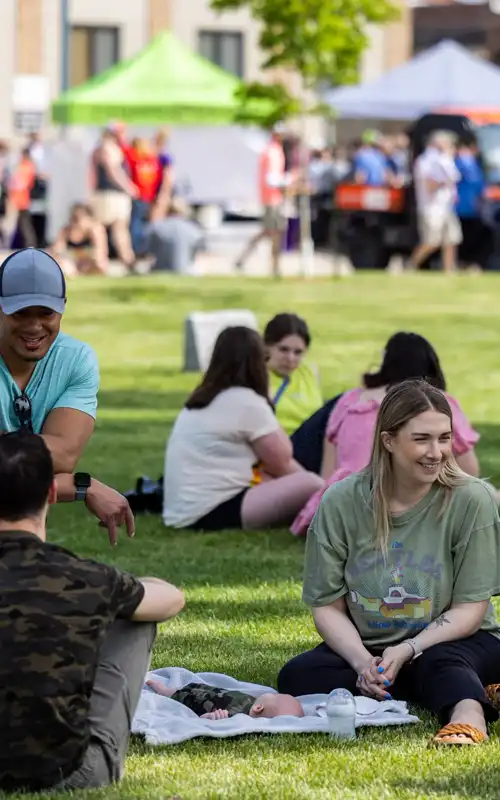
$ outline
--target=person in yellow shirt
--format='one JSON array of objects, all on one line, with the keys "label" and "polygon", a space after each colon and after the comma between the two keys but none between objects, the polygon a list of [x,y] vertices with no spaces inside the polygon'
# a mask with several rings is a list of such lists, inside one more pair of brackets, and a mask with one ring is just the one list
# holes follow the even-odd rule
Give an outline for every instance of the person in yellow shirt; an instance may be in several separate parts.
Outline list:
[{"label": "person in yellow shirt", "polygon": [[324,403],[317,370],[305,359],[311,343],[311,337],[306,321],[292,313],[280,313],[267,323],[263,336],[266,349],[269,375],[270,395],[279,422],[292,441],[295,459],[308,471],[320,473],[323,453],[323,438],[328,418],[339,396]]},{"label": "person in yellow shirt", "polygon": [[269,321],[264,332],[264,341],[268,358],[267,365],[269,370],[271,399],[275,407],[278,420],[286,432],[290,436],[299,428],[301,424],[323,405],[323,400],[317,371],[304,360],[310,345],[311,338],[307,324],[303,319],[293,313],[280,313]]}]

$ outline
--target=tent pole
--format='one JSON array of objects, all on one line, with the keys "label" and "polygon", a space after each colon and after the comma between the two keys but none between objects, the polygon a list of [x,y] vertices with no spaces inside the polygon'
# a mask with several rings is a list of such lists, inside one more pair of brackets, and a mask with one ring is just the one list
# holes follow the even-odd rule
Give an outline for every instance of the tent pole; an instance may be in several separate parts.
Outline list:
[{"label": "tent pole", "polygon": [[[70,54],[70,35],[69,4],[70,0],[60,0],[60,20],[61,38],[60,43],[61,49],[60,76],[61,92],[65,92],[69,89],[70,79],[70,70],[69,66]],[[67,130],[67,124],[62,124],[60,131],[62,139],[66,138]]]},{"label": "tent pole", "polygon": [[306,190],[301,192],[299,196],[300,242],[300,269],[302,277],[307,278],[312,277],[314,270],[314,244],[311,233],[311,211],[310,198],[307,189],[308,179],[307,181],[309,159],[306,145],[307,131],[307,118],[305,109],[303,104],[301,115],[301,134],[300,157],[300,165]]},{"label": "tent pole", "polygon": [[69,9],[69,0],[60,0],[60,14],[61,36],[61,71],[60,75],[61,91],[64,92],[69,89],[69,38],[70,32]]}]

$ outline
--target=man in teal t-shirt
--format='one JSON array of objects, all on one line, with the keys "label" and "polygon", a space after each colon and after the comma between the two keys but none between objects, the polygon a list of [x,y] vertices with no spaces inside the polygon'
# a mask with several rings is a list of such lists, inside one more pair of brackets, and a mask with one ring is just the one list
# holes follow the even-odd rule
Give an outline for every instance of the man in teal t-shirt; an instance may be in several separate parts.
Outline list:
[{"label": "man in teal t-shirt", "polygon": [[[90,346],[60,331],[44,357],[35,363],[30,379],[24,388],[24,394],[29,397],[32,413],[32,425],[34,433],[41,433],[51,413],[57,409],[72,410],[78,413],[72,415],[65,415],[68,421],[67,428],[76,432],[81,422],[91,434],[97,410],[97,395],[99,383],[99,370],[96,355]],[[14,401],[23,393],[4,360],[0,356],[0,431],[14,431],[21,426]],[[91,421],[81,420],[82,413],[89,417]],[[0,354],[2,337],[0,333]],[[52,420],[57,419],[54,413]]]},{"label": "man in teal t-shirt", "polygon": [[96,355],[90,346],[59,331],[66,302],[66,288],[63,273],[55,260],[43,251],[30,248],[16,252],[4,261],[0,273],[0,431],[14,431],[22,427],[28,427],[44,436],[51,451],[56,472],[72,472],[93,432],[97,406],[97,395],[99,384],[99,371]]},{"label": "man in teal t-shirt", "polygon": [[94,430],[99,382],[99,370],[96,355],[90,346],[60,331],[61,320],[66,306],[66,287],[63,273],[56,260],[42,250],[29,248],[12,253],[0,267],[0,433],[24,429],[42,435],[51,453],[58,482],[58,500],[85,500],[89,508],[108,528],[112,542],[116,536],[116,525],[126,522],[129,534],[133,534],[133,518],[127,501],[123,496],[84,473],[72,475]]}]

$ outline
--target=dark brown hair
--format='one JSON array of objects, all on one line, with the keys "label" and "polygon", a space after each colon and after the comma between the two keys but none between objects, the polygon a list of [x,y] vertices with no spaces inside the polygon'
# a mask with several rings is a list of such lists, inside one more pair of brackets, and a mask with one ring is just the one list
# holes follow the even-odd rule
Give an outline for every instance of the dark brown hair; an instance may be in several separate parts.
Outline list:
[{"label": "dark brown hair", "polygon": [[373,373],[368,372],[363,375],[363,383],[366,389],[378,388],[384,386],[392,386],[406,380],[423,380],[442,391],[446,391],[446,380],[437,353],[427,339],[417,333],[400,331],[391,336],[386,345],[382,363],[377,372]]},{"label": "dark brown hair", "polygon": [[185,405],[186,409],[199,409],[206,408],[215,398],[218,394],[227,389],[235,387],[249,388],[267,400],[269,397],[268,374],[266,366],[264,345],[260,334],[254,330],[243,326],[235,326],[227,328],[220,333],[216,341],[208,369],[202,381],[189,397]]},{"label": "dark brown hair", "polygon": [[292,335],[298,335],[303,341],[308,349],[312,340],[310,334],[307,324],[304,319],[293,313],[280,313],[270,320],[266,326],[264,332],[264,341],[267,346],[278,344],[286,337]]},{"label": "dark brown hair", "polygon": [[93,218],[94,216],[92,207],[90,205],[83,202],[75,202],[70,209],[70,218],[76,213],[80,211],[84,212],[88,216]]},{"label": "dark brown hair", "polygon": [[29,433],[23,429],[0,436],[0,519],[5,522],[16,522],[40,515],[47,503],[49,493],[54,477],[52,457],[42,437]]}]

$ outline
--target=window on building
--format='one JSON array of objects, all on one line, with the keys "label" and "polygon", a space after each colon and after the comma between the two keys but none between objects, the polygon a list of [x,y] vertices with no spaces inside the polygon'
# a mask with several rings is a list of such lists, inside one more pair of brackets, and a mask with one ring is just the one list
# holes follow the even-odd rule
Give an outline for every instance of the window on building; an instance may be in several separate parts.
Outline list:
[{"label": "window on building", "polygon": [[448,39],[452,39],[471,51],[479,55],[485,51],[487,38],[485,29],[477,28],[473,29],[471,28],[460,30],[451,28],[438,30],[434,27],[432,28],[416,27],[414,30],[414,53],[417,54],[425,50],[438,44],[442,41]]},{"label": "window on building", "polygon": [[199,52],[206,58],[219,66],[223,69],[243,78],[244,68],[244,39],[243,34],[239,32],[219,31],[210,31],[204,30],[199,32]]},{"label": "window on building", "polygon": [[115,27],[93,27],[75,26],[71,28],[70,41],[70,83],[72,87],[83,83],[90,78],[102,72],[117,63],[119,59],[119,29]]}]

